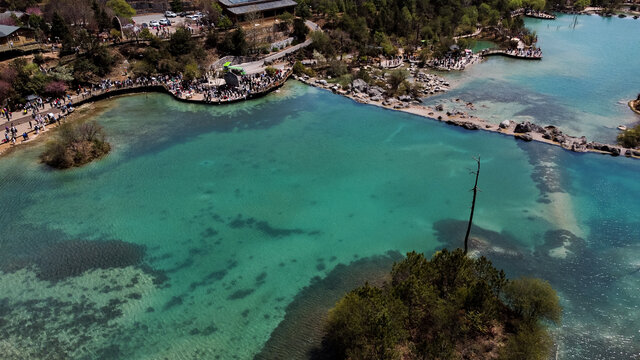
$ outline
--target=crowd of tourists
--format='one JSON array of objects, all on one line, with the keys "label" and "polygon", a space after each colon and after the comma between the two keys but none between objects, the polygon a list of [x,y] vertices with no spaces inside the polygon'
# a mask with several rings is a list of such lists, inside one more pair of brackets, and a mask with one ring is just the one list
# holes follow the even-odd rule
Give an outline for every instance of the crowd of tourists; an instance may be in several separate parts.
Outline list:
[{"label": "crowd of tourists", "polygon": [[540,48],[511,48],[504,51],[506,55],[507,54],[512,56],[523,57],[534,58],[538,58],[542,57],[542,52]]},{"label": "crowd of tourists", "polygon": [[87,88],[79,88],[78,94],[85,98],[96,94],[124,88],[161,85],[178,98],[190,99],[197,95],[202,95],[203,100],[207,102],[220,102],[231,101],[246,98],[252,94],[263,92],[285,79],[288,74],[282,70],[276,70],[274,74],[270,75],[265,72],[248,75],[237,75],[238,85],[236,86],[230,84],[216,85],[210,85],[208,74],[198,79],[185,83],[181,75],[164,75],[156,77],[139,77],[134,79],[128,78],[122,81],[117,81],[106,79]]},{"label": "crowd of tourists", "polygon": [[[57,109],[66,114],[73,111],[72,98],[70,94],[63,97],[53,98],[48,98],[44,100],[40,97],[36,97],[31,99],[21,106],[21,112],[23,116],[30,115],[33,120],[38,115],[40,111],[44,111],[47,103],[49,105],[49,109]],[[7,107],[0,109],[0,115],[8,122],[13,119],[13,114]]]},{"label": "crowd of tourists", "polygon": [[426,64],[430,67],[440,70],[450,71],[451,70],[464,70],[468,66],[474,64],[480,60],[478,56],[471,53],[463,52],[465,53],[450,53],[442,58],[436,58],[431,60]]},{"label": "crowd of tourists", "polygon": [[[103,93],[125,88],[151,86],[163,86],[176,97],[184,99],[190,99],[197,95],[198,99],[210,103],[228,102],[247,98],[254,94],[266,91],[285,80],[288,73],[282,70],[276,70],[271,76],[265,72],[247,75],[237,75],[237,86],[234,84],[210,85],[208,74],[199,79],[184,83],[182,75],[166,75],[155,77],[146,77],[128,78],[124,80],[117,80],[105,79],[93,85],[84,87],[80,86],[75,90],[76,99],[83,99]],[[40,97],[32,99],[22,106],[22,116],[17,119],[20,124],[28,121],[29,131],[34,130],[36,134],[45,129],[46,124],[58,123],[74,110],[71,93],[63,97],[44,100]],[[18,132],[12,122],[11,127],[7,126],[3,142],[9,142],[14,143],[18,137]],[[0,113],[7,123],[13,120],[13,113],[7,108],[2,108]],[[47,103],[50,110],[45,110]],[[54,116],[54,112],[59,114]]]},{"label": "crowd of tourists", "polygon": [[[51,113],[45,115],[40,114],[36,114],[28,121],[29,127],[29,132],[33,129],[36,135],[42,131],[46,130],[46,125],[51,124],[57,122],[59,126],[62,120],[62,119],[66,118],[66,114],[59,113],[57,117]],[[24,141],[29,140],[28,131],[23,131],[22,135],[18,135],[19,132],[14,123],[11,123],[11,126],[6,126],[5,129],[4,139],[2,139],[1,143],[8,143],[15,144],[18,138],[22,137]]]},{"label": "crowd of tourists", "polygon": [[280,70],[276,70],[274,74],[270,75],[265,72],[248,75],[242,75],[238,77],[238,87],[226,84],[220,86],[216,86],[205,90],[204,94],[206,102],[217,102],[232,101],[249,97],[253,94],[261,93],[280,83],[286,79],[287,72]]},{"label": "crowd of tourists", "polygon": [[403,58],[402,56],[398,56],[390,59],[381,60],[380,65],[380,67],[385,68],[395,68],[401,66],[403,63]]}]

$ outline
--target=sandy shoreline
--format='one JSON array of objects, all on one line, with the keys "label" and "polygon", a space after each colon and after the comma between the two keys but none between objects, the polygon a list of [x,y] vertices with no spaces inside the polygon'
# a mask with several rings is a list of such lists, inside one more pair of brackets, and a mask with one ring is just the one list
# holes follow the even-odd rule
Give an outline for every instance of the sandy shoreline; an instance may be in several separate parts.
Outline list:
[{"label": "sandy shoreline", "polygon": [[[390,110],[406,112],[426,118],[465,128],[469,130],[482,130],[486,131],[514,137],[524,141],[534,141],[550,145],[557,146],[569,151],[581,153],[590,152],[605,155],[612,155],[612,152],[588,148],[584,147],[587,143],[584,137],[580,138],[560,133],[567,141],[562,143],[544,137],[545,134],[533,131],[525,132],[516,132],[517,123],[511,120],[508,127],[502,128],[497,124],[492,123],[480,118],[463,113],[452,113],[445,110],[439,111],[432,107],[428,106],[420,105],[410,102],[403,102],[399,101],[384,105],[383,101],[375,101],[341,89],[336,89],[336,84],[329,84],[325,85],[318,82],[316,78],[303,79],[298,77],[293,77],[301,82],[314,87],[330,91],[336,94],[341,95],[359,103],[376,106]],[[626,148],[616,145],[593,143],[594,144],[607,146],[612,149],[618,149],[620,156],[640,159],[640,151]],[[574,145],[581,145],[576,149]],[[625,155],[628,150],[630,155]],[[399,104],[404,104],[401,106],[396,106]]]}]

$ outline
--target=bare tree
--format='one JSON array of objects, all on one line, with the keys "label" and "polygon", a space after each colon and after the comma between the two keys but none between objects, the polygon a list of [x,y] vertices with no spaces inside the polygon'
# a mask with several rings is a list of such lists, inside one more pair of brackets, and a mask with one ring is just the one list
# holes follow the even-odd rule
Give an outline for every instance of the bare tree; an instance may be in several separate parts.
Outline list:
[{"label": "bare tree", "polygon": [[248,25],[247,33],[247,37],[249,48],[251,53],[257,52],[257,48],[259,43],[258,36],[260,30],[256,22],[262,18],[261,14],[257,12],[250,12],[245,15],[244,18]]},{"label": "bare tree", "polygon": [[52,0],[46,5],[45,12],[48,19],[50,19],[55,11],[68,23],[75,26],[92,27],[96,25],[93,17],[93,10],[91,7],[91,2],[88,0]]},{"label": "bare tree", "polygon": [[343,54],[349,50],[351,45],[351,40],[349,34],[340,29],[337,29],[331,32],[331,36],[334,42],[336,43],[340,53],[340,60],[342,62]]},{"label": "bare tree", "polygon": [[466,255],[468,251],[468,242],[471,228],[473,219],[475,205],[476,201],[476,197],[478,189],[477,185],[480,171],[480,156],[476,157],[478,158],[474,157],[474,159],[477,163],[477,169],[474,173],[473,170],[471,173],[476,175],[475,179],[475,183],[473,189],[473,197],[470,215],[469,221],[464,241],[464,254]]}]

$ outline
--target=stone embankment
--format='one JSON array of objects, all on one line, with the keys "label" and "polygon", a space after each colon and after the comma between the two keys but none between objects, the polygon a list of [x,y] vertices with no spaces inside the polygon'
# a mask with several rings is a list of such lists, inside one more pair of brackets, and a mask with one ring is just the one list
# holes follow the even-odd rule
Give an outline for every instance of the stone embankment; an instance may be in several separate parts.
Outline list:
[{"label": "stone embankment", "polygon": [[[422,105],[421,99],[407,95],[395,97],[387,97],[384,89],[378,86],[370,86],[364,81],[357,79],[344,89],[338,84],[332,84],[323,79],[310,78],[306,76],[300,77],[294,75],[294,78],[306,84],[331,91],[349,98],[357,102],[381,107],[394,110],[398,110],[433,119],[470,130],[483,130],[508,135],[523,141],[536,141],[561,147],[567,150],[580,153],[590,152],[618,156],[623,155],[627,157],[640,158],[640,150],[621,147],[621,146],[588,141],[585,136],[577,137],[565,134],[554,126],[541,126],[528,122],[517,123],[513,121],[506,120],[499,124],[495,124],[460,111],[447,111],[441,103],[433,108]],[[466,108],[473,108],[473,104],[468,103]],[[457,103],[461,99],[456,99]]]},{"label": "stone embankment", "polygon": [[[167,94],[173,97],[175,100],[187,103],[194,103],[212,105],[220,105],[234,103],[261,97],[281,87],[292,74],[292,69],[286,71],[284,77],[263,90],[258,92],[248,94],[245,96],[228,100],[221,100],[205,101],[203,94],[197,94],[191,97],[183,96],[179,96],[174,92],[165,84],[157,82],[146,84],[127,86],[99,91],[95,91],[89,96],[82,98],[76,97],[74,104],[75,108],[92,103],[118,96],[133,94],[154,92]],[[16,126],[19,134],[27,133],[28,137],[25,141],[21,141],[14,144],[7,142],[0,143],[0,154],[22,143],[26,143],[38,136],[32,128],[30,122],[32,120],[31,115],[23,115],[7,122],[6,125]],[[53,108],[44,112],[56,115],[61,113],[60,109]]]}]

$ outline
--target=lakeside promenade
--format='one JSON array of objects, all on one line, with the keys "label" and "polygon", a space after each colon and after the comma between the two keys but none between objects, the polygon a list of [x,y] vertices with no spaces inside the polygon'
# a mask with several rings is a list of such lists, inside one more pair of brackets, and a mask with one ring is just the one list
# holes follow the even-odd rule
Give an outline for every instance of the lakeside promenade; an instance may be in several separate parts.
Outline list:
[{"label": "lakeside promenade", "polygon": [[[103,79],[102,86],[92,90],[79,92],[64,99],[64,103],[73,105],[74,111],[70,113],[65,111],[65,107],[58,107],[51,104],[45,104],[34,113],[27,111],[26,115],[22,112],[17,115],[13,115],[10,120],[3,122],[0,126],[11,129],[15,127],[17,129],[15,142],[7,141],[0,142],[0,154],[18,145],[29,142],[37,137],[39,133],[45,132],[54,126],[55,121],[45,125],[41,130],[36,131],[33,126],[36,122],[33,118],[38,115],[49,118],[51,113],[54,118],[64,122],[67,116],[73,114],[78,107],[113,97],[132,94],[153,92],[167,94],[180,102],[213,105],[224,105],[257,98],[264,96],[282,86],[292,74],[292,69],[280,70],[275,76],[271,77],[264,74],[253,74],[243,76],[239,88],[232,88],[223,86],[214,88],[207,86],[205,82],[200,82],[199,86],[181,87],[181,78],[171,78],[167,77],[164,81],[158,78],[140,78],[135,81],[115,82]],[[22,137],[26,132],[27,138]]]},{"label": "lakeside promenade", "polygon": [[484,57],[495,56],[502,56],[520,59],[531,60],[542,60],[542,53],[540,49],[530,50],[532,49],[488,49],[480,52],[480,56]]}]

